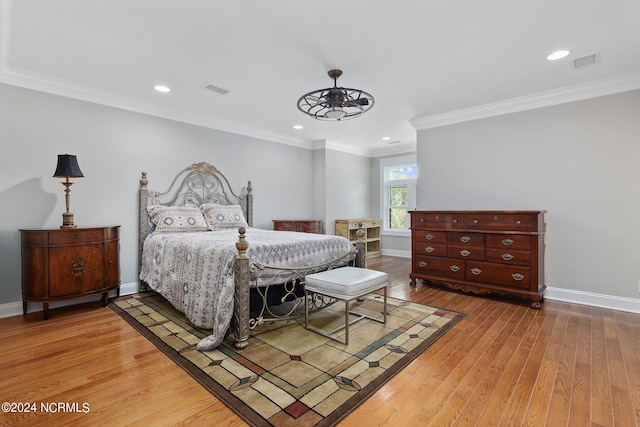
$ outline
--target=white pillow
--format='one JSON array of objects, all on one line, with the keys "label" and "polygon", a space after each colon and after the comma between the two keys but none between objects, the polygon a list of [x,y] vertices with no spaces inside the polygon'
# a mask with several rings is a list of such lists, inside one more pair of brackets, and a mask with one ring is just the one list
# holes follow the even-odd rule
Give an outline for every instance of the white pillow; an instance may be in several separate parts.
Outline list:
[{"label": "white pillow", "polygon": [[242,208],[238,205],[222,205],[210,203],[201,205],[200,208],[207,224],[208,224],[210,230],[216,231],[217,230],[232,229],[242,227],[249,227],[243,213]]},{"label": "white pillow", "polygon": [[193,205],[187,206],[171,206],[153,205],[147,207],[147,211],[151,219],[155,225],[155,231],[168,233],[175,232],[194,232],[209,231],[208,226],[199,208]]}]

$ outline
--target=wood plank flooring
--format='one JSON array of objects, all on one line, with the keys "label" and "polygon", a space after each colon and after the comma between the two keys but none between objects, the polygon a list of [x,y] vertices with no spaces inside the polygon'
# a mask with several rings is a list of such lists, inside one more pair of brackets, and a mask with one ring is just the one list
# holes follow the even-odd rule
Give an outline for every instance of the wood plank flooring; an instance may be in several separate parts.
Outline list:
[{"label": "wood plank flooring", "polygon": [[[369,261],[368,267],[388,272],[391,280],[390,296],[468,313],[467,317],[341,422],[340,426],[637,426],[640,419],[640,315],[546,300],[542,310],[532,310],[526,304],[498,299],[465,295],[420,283],[414,287],[409,286],[410,259],[383,257]],[[245,423],[140,335],[115,313],[97,303],[51,310],[49,321],[42,321],[39,313],[0,319],[0,401],[19,404],[36,403],[36,413],[0,413],[0,425],[196,425],[241,426]],[[68,404],[67,411],[43,412],[40,404]]]}]

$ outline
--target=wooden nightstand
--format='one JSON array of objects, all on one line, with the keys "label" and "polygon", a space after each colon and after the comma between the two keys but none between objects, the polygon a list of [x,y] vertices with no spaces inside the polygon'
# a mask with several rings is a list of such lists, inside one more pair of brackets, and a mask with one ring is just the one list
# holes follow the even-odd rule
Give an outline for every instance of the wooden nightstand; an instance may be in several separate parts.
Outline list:
[{"label": "wooden nightstand", "polygon": [[109,291],[116,289],[119,293],[120,279],[119,254],[119,226],[109,226],[107,227],[83,227],[64,229],[45,229],[21,230],[22,254],[22,287],[23,313],[27,314],[27,305],[29,301],[43,303],[43,318],[48,319],[48,308],[50,302],[84,297],[101,293],[103,305],[107,305]]}]

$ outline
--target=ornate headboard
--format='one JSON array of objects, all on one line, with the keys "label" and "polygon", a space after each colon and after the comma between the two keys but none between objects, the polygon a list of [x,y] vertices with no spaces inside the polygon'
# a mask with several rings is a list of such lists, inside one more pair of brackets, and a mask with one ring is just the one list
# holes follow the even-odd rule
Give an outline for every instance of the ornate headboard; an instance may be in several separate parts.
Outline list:
[{"label": "ornate headboard", "polygon": [[249,226],[253,226],[253,198],[251,182],[250,180],[239,196],[232,190],[228,180],[217,168],[205,162],[192,164],[178,173],[173,180],[167,191],[163,192],[148,190],[147,172],[143,170],[139,183],[139,256],[141,256],[143,243],[146,238],[153,230],[154,225],[150,219],[147,210],[147,206],[152,205],[179,206],[190,204],[198,206],[205,203],[214,203],[226,205],[236,204],[241,206]]}]

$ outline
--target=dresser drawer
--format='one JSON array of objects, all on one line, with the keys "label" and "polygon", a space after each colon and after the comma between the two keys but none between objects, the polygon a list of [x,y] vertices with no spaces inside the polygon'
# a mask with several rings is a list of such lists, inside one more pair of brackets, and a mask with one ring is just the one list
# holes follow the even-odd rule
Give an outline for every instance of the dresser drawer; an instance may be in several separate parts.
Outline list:
[{"label": "dresser drawer", "polygon": [[497,248],[517,250],[531,250],[532,246],[532,237],[527,235],[510,235],[488,234],[486,237],[486,244],[487,248]]},{"label": "dresser drawer", "polygon": [[435,212],[420,212],[420,213],[411,213],[411,227],[414,228],[456,229],[463,229],[465,223],[464,219],[465,217],[463,213],[457,214],[458,213]]},{"label": "dresser drawer", "polygon": [[447,238],[447,242],[449,245],[464,246],[480,247],[484,248],[485,244],[485,235],[480,233],[449,232]]},{"label": "dresser drawer", "polygon": [[416,273],[438,277],[464,280],[465,276],[465,262],[461,260],[445,258],[422,256],[415,256],[415,262],[414,269]]},{"label": "dresser drawer", "polygon": [[102,242],[104,238],[104,233],[103,229],[88,229],[86,230],[67,230],[53,231],[49,233],[49,244],[56,245],[96,242]]},{"label": "dresser drawer", "polygon": [[487,248],[486,253],[486,261],[516,265],[530,266],[532,261],[532,253],[529,251],[525,251],[502,249],[493,249]]},{"label": "dresser drawer", "polygon": [[423,255],[440,256],[447,256],[447,244],[425,242],[419,241],[421,242],[415,242],[413,247],[414,253]]},{"label": "dresser drawer", "polygon": [[413,229],[412,232],[412,237],[414,242],[418,242],[439,243],[446,244],[447,240],[447,233],[442,231],[422,230],[417,230]]},{"label": "dresser drawer", "polygon": [[451,258],[455,258],[475,260],[485,260],[485,250],[484,246],[480,247],[468,246],[464,246],[448,245],[447,252],[447,256]]},{"label": "dresser drawer", "polygon": [[530,269],[529,267],[505,265],[485,262],[468,261],[466,264],[466,279],[470,280],[502,285],[519,288],[528,289],[531,282]]},{"label": "dresser drawer", "polygon": [[537,231],[537,216],[533,214],[519,213],[512,214],[488,213],[470,213],[466,215],[466,229],[498,230],[536,231]]}]

